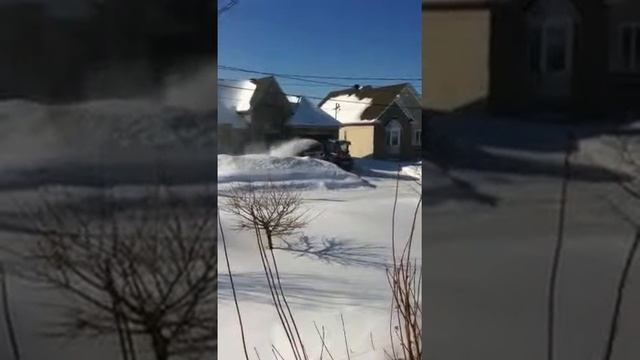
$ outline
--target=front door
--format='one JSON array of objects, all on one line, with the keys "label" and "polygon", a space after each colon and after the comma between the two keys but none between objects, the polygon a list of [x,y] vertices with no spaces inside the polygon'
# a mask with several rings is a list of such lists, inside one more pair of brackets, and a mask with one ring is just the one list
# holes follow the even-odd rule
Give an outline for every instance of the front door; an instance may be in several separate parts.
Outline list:
[{"label": "front door", "polygon": [[385,129],[386,133],[386,153],[393,156],[399,155],[401,151],[401,145],[402,127],[400,123],[396,120],[391,120],[388,124]]}]

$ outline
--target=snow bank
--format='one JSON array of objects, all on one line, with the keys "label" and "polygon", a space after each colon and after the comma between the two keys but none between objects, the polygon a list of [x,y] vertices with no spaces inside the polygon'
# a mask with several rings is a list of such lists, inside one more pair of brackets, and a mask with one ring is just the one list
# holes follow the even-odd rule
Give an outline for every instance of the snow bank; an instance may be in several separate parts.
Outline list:
[{"label": "snow bank", "polygon": [[636,135],[635,137],[619,137],[607,135],[603,135],[594,138],[590,138],[580,141],[577,161],[585,163],[597,165],[615,171],[640,176],[640,137]]},{"label": "snow bank", "polygon": [[363,176],[375,177],[394,178],[398,177],[398,170],[400,170],[399,174],[401,178],[409,178],[421,180],[422,178],[422,162],[401,162],[384,160],[368,159],[356,159],[355,165],[357,172]]},{"label": "snow bank", "polygon": [[365,186],[366,182],[359,177],[343,170],[331,163],[311,158],[291,157],[282,157],[258,154],[235,156],[220,154],[218,158],[218,184],[222,187],[233,184],[244,183],[261,184],[269,182],[286,187],[305,188],[325,188],[329,189],[346,188]]},{"label": "snow bank", "polygon": [[420,161],[419,163],[402,166],[401,171],[402,174],[405,175],[421,180],[422,178],[422,162]]}]

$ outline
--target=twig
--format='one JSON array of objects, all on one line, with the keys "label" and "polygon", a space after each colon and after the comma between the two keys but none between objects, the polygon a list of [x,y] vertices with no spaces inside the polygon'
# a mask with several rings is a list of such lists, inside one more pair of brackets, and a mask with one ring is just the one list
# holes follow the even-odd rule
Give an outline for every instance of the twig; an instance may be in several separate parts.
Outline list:
[{"label": "twig", "polygon": [[329,356],[331,360],[335,360],[331,353],[326,345],[324,338],[324,325],[323,328],[323,335],[321,335],[319,330],[315,321],[314,322],[314,326],[318,335],[320,336],[322,343],[322,347],[327,350],[327,355]]},{"label": "twig", "polygon": [[548,296],[548,305],[547,309],[548,313],[547,324],[547,360],[554,360],[554,336],[555,314],[555,301],[559,266],[564,240],[564,233],[568,187],[570,182],[571,168],[570,158],[575,144],[574,136],[570,133],[567,139],[567,146],[564,159],[564,172],[561,191],[559,217],[556,240],[554,249],[549,281]]},{"label": "twig", "polygon": [[376,350],[375,347],[372,335],[372,332],[370,332],[370,339],[372,347],[373,352],[374,351]]},{"label": "twig", "polygon": [[0,262],[0,280],[2,289],[3,311],[7,330],[14,360],[19,360],[21,358],[17,339],[12,321],[11,314],[9,306],[8,297],[8,289],[6,279],[6,274],[4,264]]},{"label": "twig", "polygon": [[636,232],[634,239],[628,251],[617,287],[615,300],[608,337],[605,349],[604,360],[609,360],[611,359],[616,338],[617,338],[618,326],[624,294],[628,283],[628,278],[637,252],[638,246],[640,243],[640,228]]},{"label": "twig", "polygon": [[236,309],[239,323],[244,354],[246,360],[249,360],[248,352],[247,350],[243,324],[240,310],[234,283],[231,270],[230,265],[227,248],[226,241],[219,211],[217,213],[218,219],[218,223],[220,231],[227,268],[233,296],[234,302]]},{"label": "twig", "polygon": [[342,314],[340,315],[341,319],[343,332],[345,342],[345,346],[347,355],[347,359],[350,360],[350,354],[347,337],[346,330],[344,322],[343,315]]},{"label": "twig", "polygon": [[278,356],[281,360],[285,360],[284,357],[283,357],[275,346],[276,345],[272,345],[272,349]]}]

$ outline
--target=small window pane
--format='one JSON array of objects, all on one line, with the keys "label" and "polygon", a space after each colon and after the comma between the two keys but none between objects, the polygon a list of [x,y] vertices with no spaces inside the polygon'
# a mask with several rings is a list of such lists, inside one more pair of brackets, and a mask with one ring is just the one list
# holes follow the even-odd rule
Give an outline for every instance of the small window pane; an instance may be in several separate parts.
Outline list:
[{"label": "small window pane", "polygon": [[640,28],[635,26],[634,31],[634,47],[633,45],[634,53],[634,70],[640,70]]},{"label": "small window pane", "polygon": [[631,55],[632,51],[631,52],[632,42],[632,28],[628,26],[624,26],[622,30],[622,41],[621,45],[622,55],[622,64],[625,69],[632,69],[631,59]]},{"label": "small window pane", "polygon": [[554,26],[548,28],[546,34],[547,38],[546,61],[546,67],[549,72],[560,72],[565,70],[567,66],[567,48],[566,44],[567,36],[567,32],[566,28]]},{"label": "small window pane", "polygon": [[387,145],[391,146],[395,146],[399,145],[399,131],[397,130],[388,130],[386,134],[387,135],[387,139],[386,141]]},{"label": "small window pane", "polygon": [[531,70],[535,72],[541,72],[541,61],[542,37],[542,33],[540,27],[533,27],[530,32],[529,47],[529,61]]}]

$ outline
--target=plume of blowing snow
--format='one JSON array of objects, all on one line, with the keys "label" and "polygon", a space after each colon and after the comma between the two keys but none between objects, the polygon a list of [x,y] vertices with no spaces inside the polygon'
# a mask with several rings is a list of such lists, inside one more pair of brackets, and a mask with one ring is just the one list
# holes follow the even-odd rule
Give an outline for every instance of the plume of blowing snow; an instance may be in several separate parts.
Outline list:
[{"label": "plume of blowing snow", "polygon": [[283,142],[272,146],[268,151],[268,155],[272,156],[281,157],[286,157],[297,156],[299,153],[308,149],[315,145],[320,144],[318,141],[311,139],[294,139],[292,140]]}]

